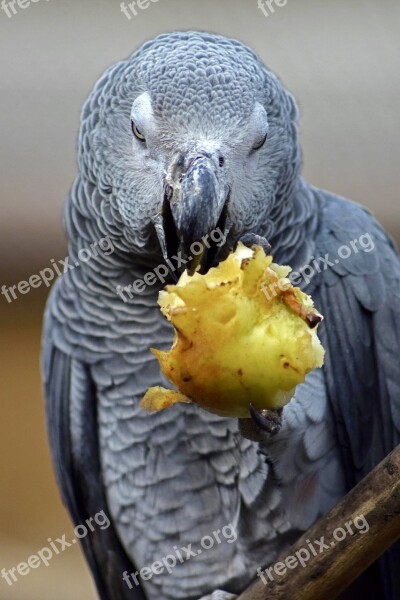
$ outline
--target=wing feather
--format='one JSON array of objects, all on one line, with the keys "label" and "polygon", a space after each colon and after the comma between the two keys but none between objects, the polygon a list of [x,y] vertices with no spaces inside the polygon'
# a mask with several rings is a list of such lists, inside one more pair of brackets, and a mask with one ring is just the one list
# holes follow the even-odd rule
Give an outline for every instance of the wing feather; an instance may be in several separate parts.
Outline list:
[{"label": "wing feather", "polygon": [[74,525],[85,524],[86,520],[104,511],[111,523],[107,528],[96,527],[93,532],[88,528],[88,533],[80,542],[94,577],[99,595],[102,600],[144,600],[145,596],[141,588],[134,586],[130,589],[121,577],[124,571],[131,573],[135,568],[121,545],[111,519],[102,482],[97,433],[96,392],[88,367],[59,350],[51,343],[45,340],[43,352],[43,360],[48,430],[54,467],[64,503],[70,512]]},{"label": "wing feather", "polygon": [[[370,214],[359,206],[326,193],[320,193],[322,204],[322,225],[316,245],[318,256],[329,255],[331,266],[313,279],[308,291],[312,292],[317,308],[326,316],[320,330],[322,341],[327,351],[324,370],[344,463],[347,485],[349,489],[377,465],[400,441],[400,262],[393,245]],[[400,599],[400,546],[397,544],[379,560],[383,590],[381,597],[387,600]],[[350,243],[362,239],[373,243],[359,246],[357,253]],[[337,258],[349,252],[340,250],[344,245],[353,250],[347,258]]]}]

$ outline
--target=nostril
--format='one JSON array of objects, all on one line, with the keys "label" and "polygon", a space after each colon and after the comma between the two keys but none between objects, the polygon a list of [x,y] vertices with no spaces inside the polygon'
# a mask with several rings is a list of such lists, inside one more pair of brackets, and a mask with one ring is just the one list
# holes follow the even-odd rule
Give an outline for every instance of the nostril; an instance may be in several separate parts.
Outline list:
[{"label": "nostril", "polygon": [[219,166],[222,167],[224,166],[225,162],[225,160],[223,156],[220,156],[219,159]]}]

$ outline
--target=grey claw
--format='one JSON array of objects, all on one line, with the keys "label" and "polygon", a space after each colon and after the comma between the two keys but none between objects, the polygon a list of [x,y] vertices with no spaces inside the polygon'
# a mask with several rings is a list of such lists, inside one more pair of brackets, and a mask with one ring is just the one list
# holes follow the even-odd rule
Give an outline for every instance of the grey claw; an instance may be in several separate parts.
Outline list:
[{"label": "grey claw", "polygon": [[240,238],[240,241],[246,246],[251,248],[257,245],[262,247],[266,255],[269,255],[271,251],[271,246],[267,240],[263,237],[252,233],[247,233]]},{"label": "grey claw", "polygon": [[282,423],[282,415],[283,409],[271,410],[266,410],[258,411],[250,402],[249,407],[251,418],[245,418],[239,419],[239,428],[240,432],[244,437],[253,441],[262,442],[266,442],[280,431]]},{"label": "grey claw", "polygon": [[263,431],[269,434],[271,437],[275,435],[280,431],[282,423],[282,408],[275,410],[264,410],[258,411],[250,402],[249,407],[249,411],[252,418],[258,427]]}]

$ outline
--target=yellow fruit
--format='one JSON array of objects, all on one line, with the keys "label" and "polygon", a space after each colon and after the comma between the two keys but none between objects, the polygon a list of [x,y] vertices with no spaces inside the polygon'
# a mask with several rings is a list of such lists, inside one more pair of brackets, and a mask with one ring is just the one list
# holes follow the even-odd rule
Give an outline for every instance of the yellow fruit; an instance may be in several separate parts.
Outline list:
[{"label": "yellow fruit", "polygon": [[177,402],[195,402],[205,409],[223,416],[236,417],[249,417],[248,407],[250,402],[259,410],[280,408],[290,400],[297,385],[303,382],[307,373],[323,364],[324,351],[316,334],[317,325],[322,318],[313,307],[312,298],[293,286],[287,277],[291,268],[275,265],[259,245],[252,250],[239,243],[237,250],[224,261],[204,275],[183,273],[177,284],[167,286],[165,291],[160,292],[158,301],[163,313],[175,328],[175,340],[170,351],[151,350],[158,359],[162,370],[168,379],[178,388],[179,392],[158,388],[150,388],[140,404],[144,409],[153,412],[166,408]]}]

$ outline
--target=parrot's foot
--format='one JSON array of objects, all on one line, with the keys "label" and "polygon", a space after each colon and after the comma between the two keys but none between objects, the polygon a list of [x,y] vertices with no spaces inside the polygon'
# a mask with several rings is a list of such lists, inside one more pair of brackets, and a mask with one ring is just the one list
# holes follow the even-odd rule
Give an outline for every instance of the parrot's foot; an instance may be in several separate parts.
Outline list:
[{"label": "parrot's foot", "polygon": [[245,419],[239,419],[239,424],[240,432],[243,436],[253,441],[266,441],[275,435],[280,431],[282,424],[282,408],[275,410],[264,410],[258,411],[250,402],[249,407],[251,418]]},{"label": "parrot's foot", "polygon": [[198,600],[234,600],[238,597],[235,595],[224,591],[218,590],[216,590],[211,594],[203,597]]},{"label": "parrot's foot", "polygon": [[239,241],[243,243],[247,247],[251,248],[254,246],[261,246],[267,256],[271,253],[271,246],[267,240],[263,237],[252,233],[247,233],[241,237]]}]

